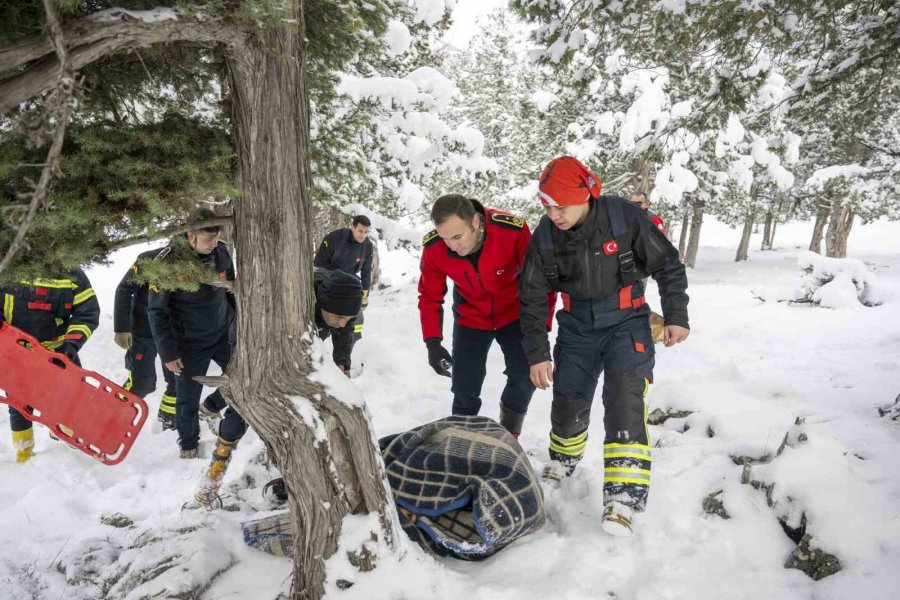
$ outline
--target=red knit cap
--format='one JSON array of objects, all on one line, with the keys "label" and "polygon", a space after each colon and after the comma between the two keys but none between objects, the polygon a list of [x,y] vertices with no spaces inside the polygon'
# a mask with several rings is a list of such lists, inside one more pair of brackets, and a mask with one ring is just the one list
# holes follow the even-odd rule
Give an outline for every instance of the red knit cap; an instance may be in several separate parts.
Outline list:
[{"label": "red knit cap", "polygon": [[539,193],[542,204],[552,206],[567,206],[585,204],[592,197],[596,198],[600,196],[602,183],[599,177],[574,157],[568,156],[563,156],[551,160],[540,174]]}]

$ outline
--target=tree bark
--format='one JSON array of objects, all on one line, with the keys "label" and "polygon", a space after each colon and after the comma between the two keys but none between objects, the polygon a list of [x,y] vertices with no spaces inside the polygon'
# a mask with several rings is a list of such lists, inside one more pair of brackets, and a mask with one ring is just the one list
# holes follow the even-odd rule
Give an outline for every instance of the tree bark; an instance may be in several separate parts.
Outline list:
[{"label": "tree bark", "polygon": [[689,205],[685,205],[683,215],[678,248],[681,259],[684,261],[690,223],[690,209]]},{"label": "tree bark", "polygon": [[699,241],[703,218],[703,203],[700,201],[694,201],[693,204],[690,231],[685,258],[685,263],[687,267],[694,268],[699,248]]},{"label": "tree bark", "polygon": [[846,258],[847,244],[847,240],[854,221],[855,214],[851,207],[842,203],[841,198],[836,198],[832,206],[831,215],[825,239],[826,243],[826,256],[834,258]]},{"label": "tree bark", "polygon": [[748,256],[751,234],[752,234],[755,220],[755,213],[752,211],[746,216],[742,234],[742,237],[737,250],[735,258],[736,262],[744,261],[748,260]]},{"label": "tree bark", "polygon": [[389,549],[396,549],[397,519],[365,405],[340,402],[314,377],[309,338],[315,301],[312,272],[313,216],[308,155],[309,128],[302,0],[295,2],[297,25],[283,24],[257,33],[261,40],[227,56],[236,142],[237,178],[245,195],[235,203],[234,219],[237,266],[238,342],[229,373],[226,397],[260,436],[285,478],[295,529],[293,599],[318,599],[324,595],[325,560],[337,551],[343,518],[349,514],[377,513],[381,529],[371,534]]},{"label": "tree bark", "polygon": [[[130,49],[147,47],[162,43],[187,42],[195,46],[206,44],[234,44],[247,33],[234,26],[211,20],[202,21],[189,18],[150,23],[124,20],[109,22],[98,22],[88,19],[67,24],[62,28],[68,49],[67,64],[75,71],[104,57]],[[22,103],[46,91],[55,85],[60,63],[45,35],[0,50],[0,73],[7,73],[27,62],[31,65],[0,81],[0,114],[5,114]]]},{"label": "tree bark", "polygon": [[809,250],[821,255],[821,245],[823,238],[826,225],[831,212],[830,201],[825,201],[819,200],[817,213],[811,240]]},{"label": "tree bark", "polygon": [[774,235],[776,222],[773,210],[770,208],[767,212],[765,217],[763,238],[760,249],[764,251],[767,250],[771,250],[773,246]]}]

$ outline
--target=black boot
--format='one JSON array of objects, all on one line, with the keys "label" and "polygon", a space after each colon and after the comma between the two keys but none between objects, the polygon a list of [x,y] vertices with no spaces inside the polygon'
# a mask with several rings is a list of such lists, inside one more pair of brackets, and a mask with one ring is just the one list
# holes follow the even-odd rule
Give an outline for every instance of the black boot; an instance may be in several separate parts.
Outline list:
[{"label": "black boot", "polygon": [[520,413],[512,411],[501,405],[499,423],[505,428],[517,439],[518,439],[521,432],[525,417],[525,413]]}]

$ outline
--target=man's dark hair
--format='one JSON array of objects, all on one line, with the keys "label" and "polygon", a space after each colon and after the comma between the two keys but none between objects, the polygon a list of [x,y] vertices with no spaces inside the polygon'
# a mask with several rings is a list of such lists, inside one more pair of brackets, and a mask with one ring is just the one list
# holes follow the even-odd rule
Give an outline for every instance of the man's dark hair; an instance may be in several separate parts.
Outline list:
[{"label": "man's dark hair", "polygon": [[431,219],[436,226],[440,225],[453,216],[456,216],[465,222],[470,223],[476,214],[476,210],[472,201],[464,196],[457,194],[448,194],[440,197],[435,201],[431,211]]},{"label": "man's dark hair", "polygon": [[352,218],[351,225],[353,228],[361,224],[366,227],[371,227],[371,221],[367,216],[363,215],[357,215]]},{"label": "man's dark hair", "polygon": [[634,193],[634,195],[643,197],[643,199],[649,202],[649,199],[646,193],[642,191],[639,191]]},{"label": "man's dark hair", "polygon": [[[189,222],[192,223],[196,223],[212,219],[216,217],[215,212],[211,209],[204,206],[199,207],[191,214]],[[190,232],[196,234],[201,231],[209,233],[220,233],[221,227],[217,225],[213,226],[196,229],[192,229]]]}]

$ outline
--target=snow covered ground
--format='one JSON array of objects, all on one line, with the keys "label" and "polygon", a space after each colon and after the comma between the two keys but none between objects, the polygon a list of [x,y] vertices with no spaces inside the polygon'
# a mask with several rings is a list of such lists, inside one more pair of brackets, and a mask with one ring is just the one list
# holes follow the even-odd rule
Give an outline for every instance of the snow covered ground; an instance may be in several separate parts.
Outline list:
[{"label": "snow covered ground", "polygon": [[[705,227],[697,268],[689,272],[692,336],[678,348],[659,348],[649,408],[692,413],[649,428],[655,449],[651,498],[634,539],[611,539],[598,526],[602,503],[602,404],[596,403],[587,455],[573,478],[546,494],[547,522],[543,529],[481,563],[430,559],[411,547],[401,564],[385,562],[346,591],[331,590],[328,598],[412,600],[464,598],[497,600],[580,599],[657,600],[686,599],[894,599],[900,586],[900,423],[878,417],[877,407],[892,402],[900,387],[900,224],[859,225],[850,236],[850,256],[864,260],[876,277],[885,305],[873,308],[812,309],[780,302],[801,282],[797,259],[808,243],[810,223],[780,226],[774,252],[752,252],[748,263],[731,262],[741,233],[710,221]],[[202,599],[271,599],[288,588],[290,563],[243,547],[239,523],[269,513],[259,487],[275,473],[258,459],[263,445],[251,431],[240,444],[224,485],[232,511],[181,511],[208,459],[214,437],[205,431],[199,461],[178,460],[174,435],[149,422],[123,464],[108,468],[37,433],[37,456],[25,466],[16,465],[8,434],[0,432],[0,600],[169,597],[207,584]],[[363,374],[353,381],[365,394],[379,436],[446,416],[450,407],[449,380],[431,372],[420,336],[416,303],[417,258],[399,250],[382,254],[384,289],[372,294],[363,340],[353,356],[366,364]],[[117,281],[141,247],[119,252],[111,266],[89,271],[104,310],[101,325],[81,355],[85,366],[120,381],[124,378],[123,353],[112,341],[112,298]],[[839,557],[844,570],[817,582],[783,566],[794,547],[776,518],[798,527],[801,513],[817,546]],[[521,441],[538,470],[546,459],[551,392],[536,392]],[[496,417],[502,382],[502,356],[496,347],[489,357],[484,414]],[[705,514],[702,500],[717,490],[730,519]],[[773,460],[750,466],[755,486],[740,484],[742,469],[731,457]],[[134,525],[119,529],[100,520],[119,512]],[[792,444],[775,456],[789,429]],[[160,393],[147,398],[155,415]],[[773,483],[770,508],[763,488]],[[648,296],[653,306],[659,305],[654,287]],[[7,431],[5,410],[0,429]]]}]

